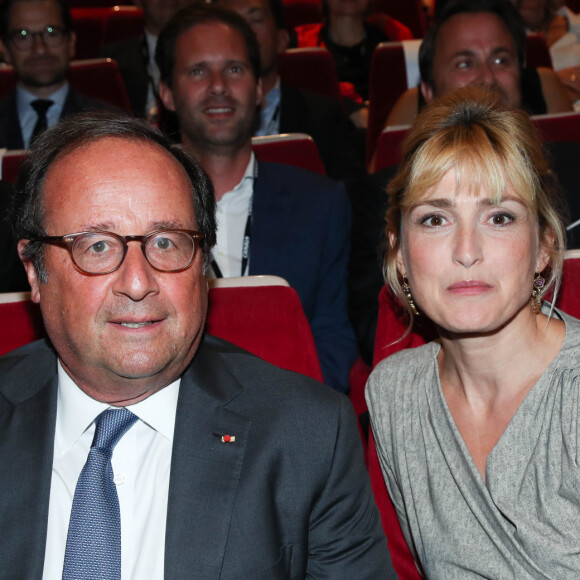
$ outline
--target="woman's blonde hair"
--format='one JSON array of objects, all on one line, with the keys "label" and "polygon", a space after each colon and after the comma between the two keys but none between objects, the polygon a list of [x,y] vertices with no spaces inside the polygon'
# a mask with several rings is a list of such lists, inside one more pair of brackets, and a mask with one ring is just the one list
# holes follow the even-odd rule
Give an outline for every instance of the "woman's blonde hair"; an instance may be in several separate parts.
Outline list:
[{"label": "woman's blonde hair", "polygon": [[[434,102],[418,116],[403,146],[403,161],[396,176],[387,187],[390,202],[386,217],[386,252],[383,265],[385,279],[405,307],[412,323],[413,315],[402,288],[402,279],[397,270],[397,255],[400,247],[402,216],[439,183],[449,170],[455,169],[457,187],[466,188],[476,196],[483,187],[493,202],[499,202],[509,186],[519,196],[530,212],[537,219],[540,243],[549,256],[549,267],[543,272],[547,275],[544,293],[553,287],[556,296],[560,284],[565,246],[565,230],[560,216],[562,209],[556,179],[547,162],[535,127],[527,114],[521,110],[506,110],[497,105],[497,94],[475,87],[466,87]],[[531,294],[533,280],[529,280]]]}]

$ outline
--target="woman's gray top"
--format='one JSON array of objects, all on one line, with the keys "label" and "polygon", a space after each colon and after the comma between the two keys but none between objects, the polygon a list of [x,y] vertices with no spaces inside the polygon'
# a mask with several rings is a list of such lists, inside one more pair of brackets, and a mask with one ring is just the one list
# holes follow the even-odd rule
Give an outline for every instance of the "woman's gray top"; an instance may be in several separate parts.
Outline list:
[{"label": "woman's gray top", "polygon": [[560,352],[527,395],[487,459],[486,482],[482,478],[452,418],[441,389],[436,358],[441,346],[434,342],[421,347],[400,352],[381,362],[370,376],[366,394],[383,474],[408,544],[424,575],[430,579],[483,578],[503,579],[548,578],[560,580],[580,578],[580,426],[578,421],[580,400],[580,321],[555,311],[566,323],[566,336]]}]

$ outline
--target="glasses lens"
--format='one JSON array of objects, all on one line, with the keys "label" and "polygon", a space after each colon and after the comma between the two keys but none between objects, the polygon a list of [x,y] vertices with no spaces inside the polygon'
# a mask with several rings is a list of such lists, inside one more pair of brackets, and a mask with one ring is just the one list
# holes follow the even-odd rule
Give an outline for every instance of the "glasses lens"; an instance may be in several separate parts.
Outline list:
[{"label": "glasses lens", "polygon": [[44,41],[46,45],[51,46],[55,46],[59,45],[62,41],[64,37],[64,33],[62,29],[55,27],[47,26],[42,32],[42,36]]},{"label": "glasses lens", "polygon": [[117,268],[122,261],[124,252],[122,242],[111,234],[95,232],[97,233],[87,233],[77,237],[74,242],[72,248],[72,255],[76,265],[84,272],[92,274],[102,274],[110,272]]},{"label": "glasses lens", "polygon": [[184,232],[170,231],[164,231],[156,234],[147,240],[145,250],[147,259],[154,268],[164,271],[175,271],[187,268],[193,259],[195,248],[194,239],[188,234]]},{"label": "glasses lens", "polygon": [[64,37],[64,32],[61,28],[49,26],[47,26],[42,31],[34,32],[24,29],[14,31],[10,36],[12,42],[17,48],[26,49],[33,46],[35,36],[41,36],[43,41],[47,46],[54,47],[59,45],[62,41]]}]

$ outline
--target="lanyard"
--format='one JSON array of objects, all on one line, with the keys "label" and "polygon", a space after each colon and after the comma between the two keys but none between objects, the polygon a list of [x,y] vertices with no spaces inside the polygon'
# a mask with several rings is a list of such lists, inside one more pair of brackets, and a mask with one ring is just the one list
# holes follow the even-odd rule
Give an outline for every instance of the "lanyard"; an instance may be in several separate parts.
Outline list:
[{"label": "lanyard", "polygon": [[[253,205],[253,200],[254,196],[253,191],[249,201],[246,223],[244,230],[244,234],[242,246],[241,276],[246,276],[248,275],[251,239]],[[213,270],[216,278],[223,278],[223,274],[220,269],[215,258],[212,257],[211,264]],[[252,188],[254,188],[258,173],[258,163],[256,159],[254,163],[254,168],[252,184]]]}]

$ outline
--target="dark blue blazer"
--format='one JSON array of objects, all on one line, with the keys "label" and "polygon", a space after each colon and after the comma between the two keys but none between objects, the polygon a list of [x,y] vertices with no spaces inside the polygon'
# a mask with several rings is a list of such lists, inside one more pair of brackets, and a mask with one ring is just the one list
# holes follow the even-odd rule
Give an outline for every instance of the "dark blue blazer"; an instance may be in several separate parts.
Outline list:
[{"label": "dark blue blazer", "polygon": [[343,392],[347,390],[349,370],[357,355],[355,338],[347,315],[347,268],[350,246],[351,213],[348,198],[342,185],[324,176],[292,166],[272,163],[259,163],[257,179],[254,186],[253,215],[249,269],[251,275],[269,274],[284,277],[297,292],[311,326],[326,384]]},{"label": "dark blue blazer", "polygon": [[[170,580],[261,580],[323,578],[338,580],[377,580],[396,579],[363,461],[356,420],[349,400],[314,380],[277,368],[228,343],[212,337],[205,337],[188,369],[183,373],[177,406],[171,465],[165,545],[165,579]],[[57,367],[55,354],[46,341],[39,341],[0,357],[0,578],[41,580],[44,562],[57,404]],[[221,444],[219,433],[235,434],[235,443]]]}]

